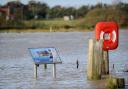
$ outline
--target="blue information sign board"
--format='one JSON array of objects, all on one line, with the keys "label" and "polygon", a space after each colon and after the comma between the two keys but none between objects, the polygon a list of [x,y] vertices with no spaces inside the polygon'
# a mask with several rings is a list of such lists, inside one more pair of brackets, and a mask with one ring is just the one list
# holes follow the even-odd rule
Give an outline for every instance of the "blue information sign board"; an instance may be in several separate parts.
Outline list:
[{"label": "blue information sign board", "polygon": [[56,48],[52,47],[47,47],[49,48],[29,48],[29,50],[32,56],[33,61],[34,59],[35,64],[48,64],[57,63],[61,63],[62,62],[57,52]]}]

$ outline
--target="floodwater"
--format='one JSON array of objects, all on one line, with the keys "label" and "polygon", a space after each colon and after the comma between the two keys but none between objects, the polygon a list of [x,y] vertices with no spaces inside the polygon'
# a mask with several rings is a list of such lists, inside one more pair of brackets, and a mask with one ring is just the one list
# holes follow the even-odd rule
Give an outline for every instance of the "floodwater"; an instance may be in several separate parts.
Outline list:
[{"label": "floodwater", "polygon": [[[105,89],[105,80],[91,81],[87,80],[86,70],[87,66],[88,48],[88,41],[90,38],[94,38],[94,33],[92,32],[67,32],[69,33],[63,32],[53,32],[49,33],[0,33],[0,89]],[[56,47],[59,52],[61,58],[63,62],[62,64],[58,64],[57,67],[57,77],[55,80],[52,76],[52,65],[49,64],[47,70],[44,70],[42,65],[39,66],[38,71],[38,78],[36,81],[33,77],[33,62],[31,57],[28,51],[28,48],[37,48],[39,47]],[[119,46],[116,50],[110,51],[110,69],[113,63],[114,65],[115,63],[115,69],[119,72],[123,70],[125,66],[123,65],[127,64],[128,66],[128,30],[121,30],[120,33]],[[78,70],[76,67],[76,62],[77,58],[79,61],[79,65],[80,63]],[[124,76],[127,79],[128,74],[126,72]]]}]

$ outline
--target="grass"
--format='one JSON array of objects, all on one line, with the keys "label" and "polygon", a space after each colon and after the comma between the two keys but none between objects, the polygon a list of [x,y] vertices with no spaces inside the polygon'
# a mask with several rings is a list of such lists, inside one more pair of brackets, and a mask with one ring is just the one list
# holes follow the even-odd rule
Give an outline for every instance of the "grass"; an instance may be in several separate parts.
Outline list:
[{"label": "grass", "polygon": [[79,21],[77,20],[73,20],[65,21],[62,19],[57,20],[59,19],[53,19],[55,20],[38,20],[26,21],[24,22],[26,26],[36,26],[36,28],[50,29],[49,28],[51,27],[55,29],[66,28],[66,27],[69,28],[76,28]]},{"label": "grass", "polygon": [[115,79],[111,77],[110,76],[107,80],[107,89],[117,89],[116,79]]},{"label": "grass", "polygon": [[82,29],[84,30],[80,29],[65,29],[61,28],[63,29],[51,29],[53,30],[47,29],[4,29],[2,30],[1,28],[0,33],[3,33],[6,32],[4,33],[8,32],[6,33],[14,32],[18,33],[25,32],[23,33],[28,32],[86,32],[91,30]]},{"label": "grass", "polygon": [[22,22],[24,23],[26,27],[35,27],[35,29],[1,29],[0,32],[75,32],[73,31],[81,32],[90,31],[87,29],[81,29],[79,26],[79,25],[81,21],[82,20],[73,20],[65,21],[62,19],[54,19],[52,20],[36,20],[26,21]]},{"label": "grass", "polygon": [[49,26],[60,26],[60,27],[65,25],[76,26],[76,23],[79,21],[75,20],[71,20],[67,21],[61,20],[41,20],[43,21],[39,20],[41,21],[37,21],[37,23],[43,23],[48,25]]},{"label": "grass", "polygon": [[[93,28],[89,28],[85,27],[87,25],[86,22],[82,22],[84,21],[84,19],[80,19],[65,21],[62,19],[55,19],[51,20],[38,20],[24,21],[23,23],[25,28],[26,27],[28,28],[18,29],[0,29],[0,32],[79,32],[92,31],[94,30],[94,26]],[[31,28],[34,27],[33,29]],[[83,24],[84,23],[86,24]]]}]

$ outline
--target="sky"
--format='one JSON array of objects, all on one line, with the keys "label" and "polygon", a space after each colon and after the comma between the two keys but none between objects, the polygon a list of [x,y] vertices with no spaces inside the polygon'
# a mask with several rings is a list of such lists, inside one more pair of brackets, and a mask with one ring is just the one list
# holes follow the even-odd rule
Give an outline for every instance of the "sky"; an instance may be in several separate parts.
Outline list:
[{"label": "sky", "polygon": [[[59,5],[68,7],[72,6],[75,7],[79,7],[83,5],[94,5],[98,3],[99,2],[105,3],[108,4],[112,4],[112,3],[117,1],[121,1],[125,3],[128,3],[128,0],[34,0],[36,1],[45,2],[46,3],[51,7],[56,6],[54,5]],[[15,0],[0,0],[0,4],[2,5],[7,3],[9,1],[17,1]],[[25,4],[29,3],[27,2],[31,0],[18,0]]]}]

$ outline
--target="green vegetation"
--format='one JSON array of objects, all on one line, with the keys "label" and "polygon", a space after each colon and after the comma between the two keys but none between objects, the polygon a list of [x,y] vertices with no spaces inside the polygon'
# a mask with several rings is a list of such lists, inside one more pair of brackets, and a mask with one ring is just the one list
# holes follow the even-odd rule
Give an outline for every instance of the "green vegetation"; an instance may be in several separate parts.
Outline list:
[{"label": "green vegetation", "polygon": [[111,77],[110,76],[108,80],[107,78],[107,89],[117,89],[116,79],[114,79]]},{"label": "green vegetation", "polygon": [[35,26],[37,28],[42,29],[40,28],[45,29],[49,29],[51,27],[54,29],[61,29],[62,28],[67,29],[72,28],[76,28],[78,23],[78,20],[73,20],[65,21],[62,19],[57,19],[53,20],[35,20],[34,22],[34,20],[30,22],[30,21],[23,22],[28,26]]},{"label": "green vegetation", "polygon": [[118,9],[117,10],[113,8],[96,8],[88,12],[86,16],[85,17],[85,18],[81,24],[81,27],[90,29],[95,27],[96,23],[102,21],[113,21],[117,22],[120,27],[127,27],[128,25],[128,20],[127,16],[125,12]]},{"label": "green vegetation", "polygon": [[[9,29],[8,28],[3,30],[0,30],[0,32],[26,32],[24,31],[29,32],[51,32],[49,31],[55,32],[60,31],[58,32],[63,32],[78,31],[87,31],[87,29],[83,29],[79,28],[79,24],[81,20],[73,20],[65,21],[62,19],[55,19],[53,20],[36,20],[26,21],[22,22],[24,26],[22,29],[18,29],[21,27],[16,27]],[[16,25],[19,26],[19,25],[20,24]],[[17,29],[19,30],[16,30]]]},{"label": "green vegetation", "polygon": [[[31,1],[26,5],[25,5],[19,2],[7,2],[10,3],[6,5],[11,5],[11,8],[10,13],[13,19],[7,20],[6,19],[6,15],[4,12],[2,15],[0,11],[0,30],[7,29],[24,29],[29,30],[27,29],[32,29],[36,30],[39,29],[43,31],[51,29],[57,31],[65,31],[64,29],[66,29],[66,31],[72,31],[71,29],[73,29],[76,31],[83,31],[86,29],[90,30],[94,30],[94,28],[97,22],[102,21],[116,21],[122,29],[123,28],[127,28],[128,26],[128,3],[122,3],[120,2],[116,4],[111,5],[101,4],[100,3],[96,5],[92,6],[82,6],[78,8],[70,7],[55,6],[51,8],[45,3],[41,3],[33,1]],[[70,17],[68,21],[63,20],[64,16]],[[4,7],[5,6],[0,6],[0,7]]]}]

